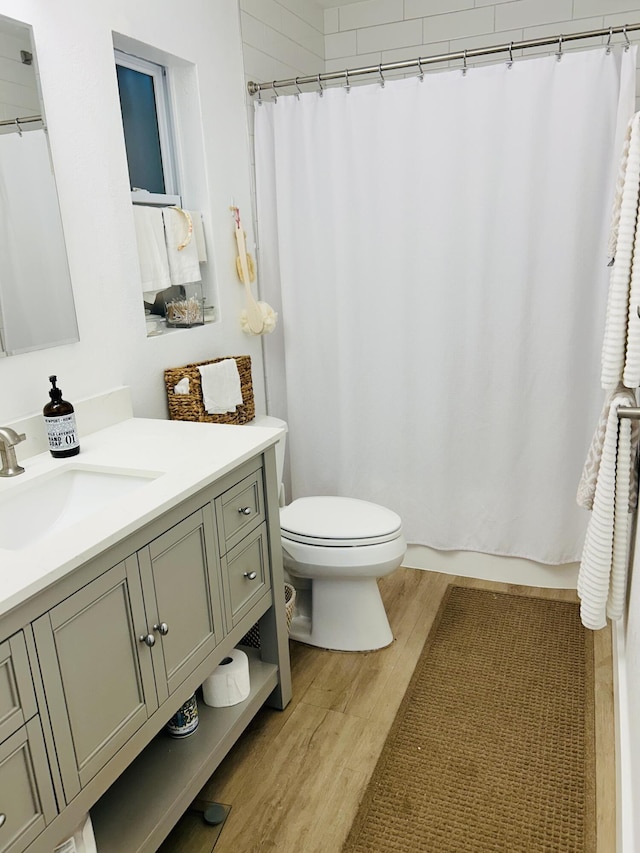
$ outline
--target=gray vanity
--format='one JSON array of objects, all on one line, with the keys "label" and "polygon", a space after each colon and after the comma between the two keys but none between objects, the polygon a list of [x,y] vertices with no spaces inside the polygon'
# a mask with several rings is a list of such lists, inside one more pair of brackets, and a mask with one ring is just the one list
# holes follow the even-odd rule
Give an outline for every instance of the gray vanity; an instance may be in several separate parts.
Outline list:
[{"label": "gray vanity", "polygon": [[[291,694],[274,449],[275,430],[132,419],[83,439],[83,452],[71,463],[37,456],[15,482],[0,484],[0,514],[8,495],[20,500],[70,469],[95,475],[138,476],[140,486],[61,526],[29,546],[0,547],[2,609],[0,633],[0,853],[48,853],[71,833],[87,812],[91,813],[99,853],[155,851],[263,703],[284,709]],[[163,730],[168,720],[257,621],[260,625],[260,649],[246,649],[250,659],[251,694],[243,703],[225,708],[208,707],[198,692],[199,728],[184,740],[171,739]],[[92,501],[93,484],[82,500]]]}]

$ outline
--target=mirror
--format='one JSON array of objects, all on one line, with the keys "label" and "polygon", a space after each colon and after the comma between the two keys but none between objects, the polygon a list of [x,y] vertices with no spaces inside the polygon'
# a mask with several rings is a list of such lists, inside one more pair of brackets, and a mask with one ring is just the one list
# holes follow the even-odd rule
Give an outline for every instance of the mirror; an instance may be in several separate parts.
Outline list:
[{"label": "mirror", "polygon": [[12,355],[78,341],[78,330],[57,193],[48,142],[44,112],[38,78],[36,56],[30,26],[0,16],[0,356]]}]

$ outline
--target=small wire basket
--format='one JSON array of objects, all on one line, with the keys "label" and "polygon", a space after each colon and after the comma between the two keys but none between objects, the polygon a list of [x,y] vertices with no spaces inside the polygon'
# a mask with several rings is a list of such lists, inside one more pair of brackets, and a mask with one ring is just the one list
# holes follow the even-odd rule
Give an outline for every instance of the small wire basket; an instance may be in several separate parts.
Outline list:
[{"label": "small wire basket", "polygon": [[[285,608],[288,632],[290,632],[293,615],[295,606],[296,594],[295,588],[290,584],[284,583],[285,601]],[[259,623],[256,623],[240,641],[239,645],[249,646],[255,648],[259,648],[261,644],[260,637]]]}]

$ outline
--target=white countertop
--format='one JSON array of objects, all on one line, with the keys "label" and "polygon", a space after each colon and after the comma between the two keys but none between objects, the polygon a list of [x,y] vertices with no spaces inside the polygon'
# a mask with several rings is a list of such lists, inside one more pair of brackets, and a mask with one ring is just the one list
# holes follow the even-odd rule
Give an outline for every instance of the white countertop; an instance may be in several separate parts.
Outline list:
[{"label": "white countertop", "polygon": [[281,430],[262,427],[205,424],[192,422],[131,418],[82,438],[80,454],[67,459],[54,459],[48,451],[21,461],[26,472],[12,478],[0,478],[0,503],[14,490],[16,494],[37,478],[65,468],[80,468],[152,475],[149,482],[64,529],[38,540],[19,550],[0,550],[0,617],[82,564],[97,555],[276,442]]}]

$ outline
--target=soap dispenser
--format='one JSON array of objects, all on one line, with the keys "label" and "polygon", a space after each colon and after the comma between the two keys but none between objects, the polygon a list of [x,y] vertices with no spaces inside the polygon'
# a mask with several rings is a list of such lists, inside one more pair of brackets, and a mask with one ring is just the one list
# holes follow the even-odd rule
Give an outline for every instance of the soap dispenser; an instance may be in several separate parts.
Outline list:
[{"label": "soap dispenser", "polygon": [[51,400],[43,409],[45,425],[50,452],[54,458],[65,458],[78,454],[80,449],[73,405],[62,399],[62,392],[56,385],[57,377],[53,375],[49,377],[52,386],[49,395]]}]

